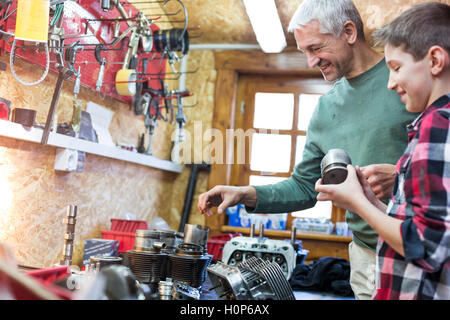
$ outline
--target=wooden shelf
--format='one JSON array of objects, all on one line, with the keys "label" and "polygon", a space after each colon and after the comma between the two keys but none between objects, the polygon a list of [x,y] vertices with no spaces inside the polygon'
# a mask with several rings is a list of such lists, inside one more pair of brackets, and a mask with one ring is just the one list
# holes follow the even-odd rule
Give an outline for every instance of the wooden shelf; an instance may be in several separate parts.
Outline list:
[{"label": "wooden shelf", "polygon": [[[298,232],[297,230],[296,237],[298,239],[306,239],[328,241],[349,243],[352,241],[352,237],[346,236],[341,236],[329,234],[312,233]],[[287,230],[276,230],[266,229],[263,234],[269,237],[286,238],[290,238],[291,232]],[[250,234],[250,228],[238,227],[224,225],[220,228],[222,232],[236,232],[244,234]],[[259,231],[257,228],[255,231],[255,235],[259,235]]]},{"label": "wooden shelf", "polygon": [[[168,160],[161,159],[151,156],[118,148],[100,144],[52,132],[50,132],[47,145],[56,147],[76,150],[100,156],[124,161],[159,169],[172,172],[180,173],[182,170],[182,165]],[[20,124],[4,120],[0,120],[0,136],[2,136],[37,143],[41,143],[43,129],[32,127],[27,129]]]}]

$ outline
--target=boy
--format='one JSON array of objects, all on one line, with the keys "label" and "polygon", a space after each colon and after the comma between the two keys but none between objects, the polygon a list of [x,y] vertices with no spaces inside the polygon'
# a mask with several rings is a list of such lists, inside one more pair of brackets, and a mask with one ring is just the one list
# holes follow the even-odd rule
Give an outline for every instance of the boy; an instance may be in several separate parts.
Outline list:
[{"label": "boy", "polygon": [[434,2],[420,4],[406,11],[390,23],[373,34],[385,47],[385,58],[390,71],[388,88],[397,91],[409,112],[422,112],[408,127],[409,135],[409,145],[397,163],[397,177],[388,207],[377,199],[358,167],[348,166],[348,178],[340,185],[323,185],[320,179],[316,182],[317,199],[321,201],[332,200],[335,205],[357,213],[380,234],[377,249],[376,288],[372,299],[450,299],[450,36],[450,6],[442,3]]}]

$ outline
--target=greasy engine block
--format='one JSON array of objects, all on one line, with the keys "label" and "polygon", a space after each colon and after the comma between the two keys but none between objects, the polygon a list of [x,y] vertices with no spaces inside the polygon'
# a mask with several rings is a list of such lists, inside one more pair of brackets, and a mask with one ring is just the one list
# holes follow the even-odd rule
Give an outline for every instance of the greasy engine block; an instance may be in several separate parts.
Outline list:
[{"label": "greasy engine block", "polygon": [[280,267],[287,280],[290,278],[296,265],[304,261],[309,251],[302,249],[302,242],[295,239],[296,230],[294,229],[292,233],[292,237],[290,241],[286,240],[278,240],[268,239],[263,237],[263,229],[261,228],[259,237],[253,237],[253,232],[251,237],[242,237],[244,236],[235,237],[226,243],[223,249],[222,262],[231,266],[235,266],[242,262],[246,261],[253,257],[259,258],[265,261],[277,263]]}]

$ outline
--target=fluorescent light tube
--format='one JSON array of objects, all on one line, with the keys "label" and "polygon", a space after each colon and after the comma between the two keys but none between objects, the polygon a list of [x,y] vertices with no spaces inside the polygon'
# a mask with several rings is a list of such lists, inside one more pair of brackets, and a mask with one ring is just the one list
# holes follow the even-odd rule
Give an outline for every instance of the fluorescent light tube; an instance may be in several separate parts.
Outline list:
[{"label": "fluorescent light tube", "polygon": [[276,6],[274,0],[243,0],[243,2],[258,42],[262,50],[267,53],[280,53],[286,46],[286,41]]}]

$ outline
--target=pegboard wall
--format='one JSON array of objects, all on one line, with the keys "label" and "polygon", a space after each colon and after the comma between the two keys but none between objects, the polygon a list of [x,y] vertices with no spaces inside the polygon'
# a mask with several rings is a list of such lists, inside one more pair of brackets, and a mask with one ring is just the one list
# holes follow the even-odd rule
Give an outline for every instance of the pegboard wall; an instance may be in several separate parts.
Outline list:
[{"label": "pegboard wall", "polygon": [[[133,97],[121,95],[116,91],[116,73],[122,69],[127,50],[130,44],[131,32],[129,32],[114,45],[112,45],[119,34],[126,32],[135,21],[140,11],[128,1],[119,1],[129,18],[125,20],[117,8],[111,4],[111,9],[107,11],[102,10],[102,0],[85,0],[69,1],[60,1],[63,5],[63,12],[60,20],[60,26],[63,30],[63,49],[77,45],[79,49],[76,53],[73,66],[81,75],[80,80],[82,86],[95,90],[100,68],[100,62],[96,59],[95,50],[99,45],[103,45],[102,50],[98,50],[101,58],[106,58],[103,80],[99,94],[106,95],[131,105]],[[144,49],[144,40],[139,40],[136,59],[134,61],[136,72],[146,74],[135,81],[140,82],[147,82],[149,88],[160,90],[164,79],[167,59],[162,53],[155,50],[155,46],[151,45],[151,51]],[[21,41],[16,41],[15,55],[32,63],[45,67],[47,62],[46,55],[42,47],[38,48]],[[12,1],[1,1],[1,22],[0,29],[10,34],[14,34],[16,19],[17,0]],[[49,67],[50,71],[58,72],[57,64],[56,47],[49,42],[50,63]],[[12,42],[14,38],[3,33],[0,42],[0,46],[3,52],[11,53]],[[160,29],[156,22],[160,17],[152,15],[145,18],[151,23],[149,27],[153,34]],[[52,29],[51,22],[55,18],[56,10],[51,10],[49,25],[49,40]],[[144,59],[148,60],[144,71]],[[146,40],[154,41],[151,36]]]}]

